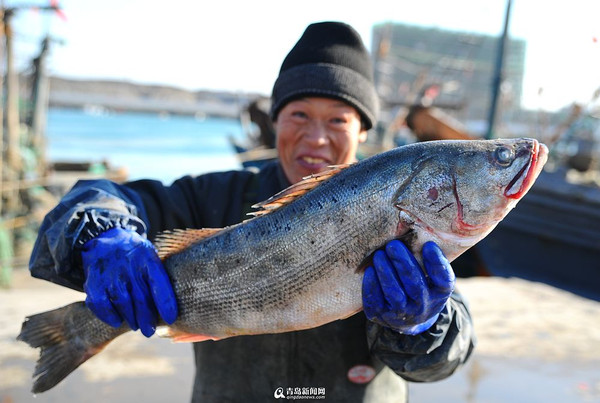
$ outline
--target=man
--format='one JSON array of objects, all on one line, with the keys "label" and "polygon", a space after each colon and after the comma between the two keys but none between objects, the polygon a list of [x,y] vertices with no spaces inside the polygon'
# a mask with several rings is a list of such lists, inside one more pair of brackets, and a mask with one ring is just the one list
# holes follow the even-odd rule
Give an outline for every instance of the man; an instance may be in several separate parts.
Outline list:
[{"label": "man", "polygon": [[[376,121],[378,102],[374,87],[369,56],[357,32],[346,24],[328,22],[310,25],[285,59],[273,89],[271,114],[276,131],[279,160],[266,166],[259,172],[237,171],[182,178],[167,187],[158,181],[144,180],[119,185],[106,181],[79,182],[44,220],[29,265],[33,275],[86,292],[88,307],[101,319],[115,327],[126,321],[131,328],[151,337],[159,315],[170,324],[177,318],[177,302],[167,276],[150,241],[161,231],[178,228],[225,227],[245,219],[250,206],[269,197],[305,176],[334,165],[354,162],[358,144],[366,140],[367,132]],[[363,313],[313,329],[272,335],[241,336],[214,342],[202,342],[194,345],[197,370],[192,400],[222,402],[271,400],[302,389],[317,390],[329,401],[352,402],[406,401],[407,392],[404,380],[433,381],[447,377],[468,358],[474,344],[474,336],[468,310],[458,294],[454,293],[454,276],[448,262],[435,244],[427,243],[423,250],[425,277],[414,257],[400,241],[392,241],[374,254],[373,265],[366,269],[363,284]]]}]

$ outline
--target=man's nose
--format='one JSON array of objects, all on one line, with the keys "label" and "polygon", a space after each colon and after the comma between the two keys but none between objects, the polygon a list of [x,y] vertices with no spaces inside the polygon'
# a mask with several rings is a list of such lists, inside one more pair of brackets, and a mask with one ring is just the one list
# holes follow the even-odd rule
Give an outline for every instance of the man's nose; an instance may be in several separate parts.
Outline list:
[{"label": "man's nose", "polygon": [[329,143],[329,137],[328,132],[326,126],[323,122],[318,121],[314,121],[308,126],[304,137],[306,141],[314,145],[323,145]]}]

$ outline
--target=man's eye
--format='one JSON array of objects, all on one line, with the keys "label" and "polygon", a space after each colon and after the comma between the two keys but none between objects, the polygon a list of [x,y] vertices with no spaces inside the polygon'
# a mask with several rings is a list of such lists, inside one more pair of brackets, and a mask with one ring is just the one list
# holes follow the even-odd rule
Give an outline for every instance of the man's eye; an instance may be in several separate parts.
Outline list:
[{"label": "man's eye", "polygon": [[304,112],[300,111],[295,111],[297,112],[293,112],[292,115],[293,117],[306,118],[307,116]]}]

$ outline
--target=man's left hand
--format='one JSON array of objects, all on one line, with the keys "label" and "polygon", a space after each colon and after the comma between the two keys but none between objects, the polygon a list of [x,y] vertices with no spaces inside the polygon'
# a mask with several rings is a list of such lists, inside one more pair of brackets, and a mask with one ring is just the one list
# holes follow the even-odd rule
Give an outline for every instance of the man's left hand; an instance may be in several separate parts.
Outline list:
[{"label": "man's left hand", "polygon": [[363,280],[362,292],[364,312],[369,320],[404,334],[415,335],[426,331],[434,324],[445,305],[454,288],[455,276],[448,261],[438,246],[433,242],[427,242],[423,247],[423,260],[426,276],[414,256],[403,243],[397,240],[393,240],[388,243],[384,249],[376,251],[373,258],[373,265],[366,268]]}]

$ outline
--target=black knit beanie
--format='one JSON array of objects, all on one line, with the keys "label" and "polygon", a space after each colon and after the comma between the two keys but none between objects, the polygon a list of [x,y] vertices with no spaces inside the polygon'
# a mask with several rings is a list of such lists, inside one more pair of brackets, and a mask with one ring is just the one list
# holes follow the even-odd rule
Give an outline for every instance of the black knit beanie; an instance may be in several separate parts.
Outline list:
[{"label": "black knit beanie", "polygon": [[340,99],[355,107],[360,114],[368,130],[377,122],[379,102],[375,89],[371,59],[358,33],[349,25],[338,22],[322,22],[309,25],[302,36],[283,61],[278,77],[273,88],[271,102],[271,118],[275,121],[280,110],[289,102],[305,96],[321,96]]}]

